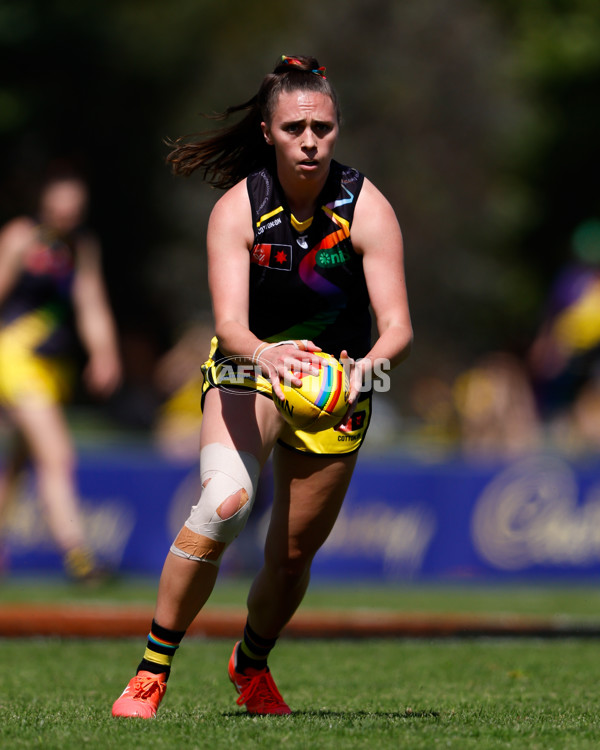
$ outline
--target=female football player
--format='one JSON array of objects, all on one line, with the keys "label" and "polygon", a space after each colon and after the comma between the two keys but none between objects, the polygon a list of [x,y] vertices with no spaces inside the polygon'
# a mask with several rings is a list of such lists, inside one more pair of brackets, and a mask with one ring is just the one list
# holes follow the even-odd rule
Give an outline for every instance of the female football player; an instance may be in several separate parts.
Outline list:
[{"label": "female football player", "polygon": [[[144,655],[136,674],[113,707],[113,716],[153,717],[165,691],[173,656],[190,624],[211,594],[224,550],[241,531],[249,515],[260,469],[273,451],[274,500],[262,567],[250,588],[246,627],[229,660],[228,675],[239,695],[238,703],[254,714],[286,714],[291,712],[275,685],[266,660],[282,630],[300,605],[309,583],[311,561],[328,536],[338,516],[369,422],[371,372],[384,361],[392,368],[408,356],[412,335],[404,278],[402,237],[391,203],[361,173],[332,159],[340,127],[338,100],[325,71],[314,58],[283,56],[249,102],[228,109],[223,115],[244,114],[237,123],[201,137],[176,141],[168,158],[176,174],[188,175],[196,171],[212,185],[226,190],[211,212],[207,236],[209,279],[216,333],[204,371],[204,413],[200,438],[201,497],[169,550],[160,581],[154,616]],[[351,362],[351,387],[348,413],[339,427],[312,434],[293,429],[276,408],[272,396],[283,398],[281,380],[301,385],[300,374],[315,371],[319,349]],[[372,343],[370,306],[379,332]]]},{"label": "female football player", "polygon": [[37,217],[22,216],[12,219],[0,230],[0,405],[15,429],[12,453],[5,459],[0,484],[0,516],[4,515],[20,468],[30,458],[36,473],[39,495],[50,532],[63,556],[66,573],[76,580],[90,580],[99,572],[87,541],[74,479],[74,450],[62,407],[72,388],[74,337],[77,332],[89,357],[83,377],[90,390],[102,396],[108,396],[120,382],[121,368],[114,323],[104,286],[98,241],[83,225],[88,199],[88,188],[77,174],[62,169],[47,180],[41,192]]}]

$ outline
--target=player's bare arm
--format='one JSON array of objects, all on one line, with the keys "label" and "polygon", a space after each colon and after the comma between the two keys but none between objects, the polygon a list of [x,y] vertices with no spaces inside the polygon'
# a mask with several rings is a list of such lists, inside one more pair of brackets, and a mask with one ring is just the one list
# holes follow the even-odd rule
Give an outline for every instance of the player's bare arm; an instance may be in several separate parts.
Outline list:
[{"label": "player's bare arm", "polygon": [[370,181],[366,180],[358,201],[352,231],[353,246],[363,257],[363,267],[371,304],[376,320],[379,337],[366,357],[372,361],[383,358],[388,359],[393,368],[409,355],[413,335],[406,288],[402,234],[396,215],[390,203]]},{"label": "player's bare arm", "polygon": [[0,233],[0,302],[3,300],[14,284],[19,274],[25,253],[35,240],[35,225],[33,221],[27,218],[16,218],[7,224]]},{"label": "player's bare arm", "polygon": [[86,383],[91,390],[99,395],[106,396],[113,392],[121,381],[121,367],[115,325],[110,308],[101,270],[100,248],[96,240],[91,236],[85,236],[79,242],[77,248],[77,263],[73,289],[73,302],[79,334],[88,354],[89,360],[84,375]]}]

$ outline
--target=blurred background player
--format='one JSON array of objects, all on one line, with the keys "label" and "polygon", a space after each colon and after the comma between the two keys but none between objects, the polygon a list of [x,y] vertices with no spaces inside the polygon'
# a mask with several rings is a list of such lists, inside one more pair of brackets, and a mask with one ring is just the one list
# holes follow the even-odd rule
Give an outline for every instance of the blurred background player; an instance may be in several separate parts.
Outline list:
[{"label": "blurred background player", "polygon": [[61,404],[69,397],[74,380],[77,334],[88,356],[83,374],[85,385],[95,396],[106,397],[113,392],[121,381],[121,366],[114,323],[103,282],[99,242],[83,225],[88,202],[88,187],[75,172],[61,170],[47,179],[41,190],[37,217],[20,216],[7,223],[0,232],[0,403],[12,430],[0,485],[0,523],[6,519],[7,507],[15,489],[15,480],[29,459],[33,464],[43,513],[50,532],[63,557],[65,571],[72,579],[83,580],[93,577],[99,572],[92,551],[88,546],[74,479],[74,448]]},{"label": "blurred background player", "polygon": [[600,445],[600,322],[600,220],[591,217],[576,228],[571,239],[571,259],[559,272],[550,290],[539,329],[529,352],[529,363],[533,385],[542,418],[548,425],[554,441],[567,450],[597,450]]}]

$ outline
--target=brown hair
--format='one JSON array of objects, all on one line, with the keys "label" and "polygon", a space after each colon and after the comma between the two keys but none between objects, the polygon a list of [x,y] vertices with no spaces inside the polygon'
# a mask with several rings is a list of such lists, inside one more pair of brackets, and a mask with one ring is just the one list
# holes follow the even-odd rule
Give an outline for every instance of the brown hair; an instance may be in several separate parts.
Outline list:
[{"label": "brown hair", "polygon": [[299,56],[291,57],[282,56],[271,73],[265,76],[256,95],[244,103],[227,108],[223,113],[206,117],[217,120],[225,120],[236,113],[245,112],[243,118],[235,124],[213,131],[206,131],[190,136],[185,136],[167,142],[172,148],[166,159],[175,174],[188,176],[197,170],[202,170],[202,179],[217,188],[228,189],[257,169],[267,166],[274,166],[274,149],[265,142],[260,126],[262,121],[270,124],[280,93],[300,90],[319,92],[330,97],[335,107],[338,123],[341,117],[337,96],[316,59],[312,57]]}]

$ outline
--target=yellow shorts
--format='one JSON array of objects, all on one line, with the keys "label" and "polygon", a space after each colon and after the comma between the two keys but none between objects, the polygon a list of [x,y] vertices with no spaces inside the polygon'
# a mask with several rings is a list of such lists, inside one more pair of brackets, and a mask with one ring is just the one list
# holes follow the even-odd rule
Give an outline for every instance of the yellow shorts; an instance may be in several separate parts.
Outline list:
[{"label": "yellow shorts", "polygon": [[[366,436],[371,416],[371,391],[361,397],[352,416],[351,431],[341,432],[332,428],[315,433],[296,430],[286,422],[278,440],[280,445],[299,452],[323,455],[339,455],[352,453],[360,448]],[[223,359],[217,350],[217,339],[213,337],[209,359],[201,366],[204,377],[203,390],[203,399],[209,388],[218,388],[226,390],[246,390],[257,391],[268,398],[272,398],[272,387],[269,380],[259,375],[255,375],[252,368],[238,368],[231,360]]]},{"label": "yellow shorts", "polygon": [[25,401],[43,404],[65,402],[71,394],[74,376],[74,368],[67,358],[43,357],[35,353],[7,331],[1,331],[0,336],[0,403],[6,407],[15,406]]}]

